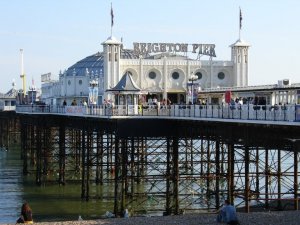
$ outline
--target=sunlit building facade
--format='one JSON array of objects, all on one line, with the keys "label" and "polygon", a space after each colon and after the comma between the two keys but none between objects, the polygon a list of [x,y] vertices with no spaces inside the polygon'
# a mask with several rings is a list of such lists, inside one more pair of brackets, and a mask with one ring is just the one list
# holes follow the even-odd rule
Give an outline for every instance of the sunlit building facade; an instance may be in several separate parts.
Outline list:
[{"label": "sunlit building facade", "polygon": [[116,101],[114,93],[105,91],[116,86],[124,74],[127,72],[132,76],[133,80],[141,91],[140,101],[145,102],[154,97],[160,100],[167,99],[174,104],[194,102],[198,101],[198,92],[205,89],[231,87],[244,87],[248,85],[248,52],[250,45],[240,39],[230,46],[231,50],[231,59],[226,61],[221,61],[213,60],[218,51],[213,44],[157,43],[133,43],[133,49],[128,49],[124,48],[123,43],[112,37],[110,37],[102,43],[103,51],[87,57],[79,61],[63,72],[59,73],[59,80],[52,80],[50,74],[42,75],[42,93],[41,100],[47,104],[56,105],[61,105],[65,99],[69,105],[75,98],[77,103],[88,102],[92,92],[98,94],[96,104],[102,104],[104,99],[112,102]]}]

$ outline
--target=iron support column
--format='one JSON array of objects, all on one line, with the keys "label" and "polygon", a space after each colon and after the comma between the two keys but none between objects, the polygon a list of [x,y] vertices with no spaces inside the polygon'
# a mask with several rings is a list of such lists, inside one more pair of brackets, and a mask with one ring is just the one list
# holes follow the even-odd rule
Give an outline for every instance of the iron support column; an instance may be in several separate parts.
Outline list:
[{"label": "iron support column", "polygon": [[85,137],[86,135],[86,131],[84,130],[82,130],[81,137],[82,141],[81,142],[82,146],[81,146],[82,166],[81,165],[82,169],[82,173],[81,176],[82,174],[81,185],[81,197],[82,199],[86,197],[86,193],[85,178],[86,180],[85,173],[86,156],[86,141]]},{"label": "iron support column", "polygon": [[179,172],[178,157],[179,159],[178,152],[178,137],[173,137],[172,150],[173,148],[173,188],[173,194],[174,210],[174,214],[177,215],[179,214]]},{"label": "iron support column", "polygon": [[23,160],[23,175],[27,175],[28,173],[28,156],[27,139],[28,139],[27,135],[28,133],[26,131],[27,127],[26,125],[22,123],[21,126],[21,157]]},{"label": "iron support column", "polygon": [[249,183],[250,185],[249,180],[249,162],[250,164],[249,155],[249,147],[247,146],[245,146],[245,212],[249,213],[250,211],[249,200],[250,202],[250,192],[249,187],[250,189]]},{"label": "iron support column", "polygon": [[119,154],[119,138],[117,137],[115,137],[115,175],[114,182],[115,186],[114,193],[114,213],[116,216],[121,214],[120,213],[119,208],[120,210],[119,203],[119,199],[120,195],[119,190],[119,182],[120,164],[121,162]]},{"label": "iron support column", "polygon": [[268,187],[269,183],[269,174],[270,176],[269,169],[269,157],[268,153],[269,153],[268,151],[270,150],[266,149],[265,150],[265,208],[268,209],[269,209],[269,185]]},{"label": "iron support column", "polygon": [[216,141],[216,157],[215,161],[216,165],[216,190],[215,197],[216,203],[215,201],[216,205],[216,209],[219,209],[220,203],[220,142],[218,141]]},{"label": "iron support column", "polygon": [[278,210],[282,210],[282,203],[281,199],[282,195],[281,190],[281,150],[279,150],[281,149],[277,150],[278,156],[277,154],[278,158],[277,156],[278,168],[278,180],[277,178],[278,182],[278,204],[277,206]]},{"label": "iron support column", "polygon": [[62,124],[59,128],[59,185],[64,185],[65,183],[65,128]]},{"label": "iron support column", "polygon": [[166,215],[171,215],[172,211],[171,206],[171,192],[170,194],[171,189],[170,185],[171,177],[171,161],[170,140],[171,139],[167,138],[167,161],[166,178]]},{"label": "iron support column", "polygon": [[36,136],[36,157],[37,161],[36,166],[36,183],[37,185],[41,185],[41,178],[42,160],[41,147],[42,149],[41,140],[41,127],[38,127],[36,131],[37,131]]},{"label": "iron support column", "polygon": [[227,174],[228,190],[228,194],[227,198],[231,204],[234,200],[234,145],[232,144],[228,144],[228,170]]},{"label": "iron support column", "polygon": [[294,209],[297,210],[298,210],[299,206],[298,197],[298,154],[297,143],[294,143],[293,147],[294,149],[293,148],[294,154]]}]

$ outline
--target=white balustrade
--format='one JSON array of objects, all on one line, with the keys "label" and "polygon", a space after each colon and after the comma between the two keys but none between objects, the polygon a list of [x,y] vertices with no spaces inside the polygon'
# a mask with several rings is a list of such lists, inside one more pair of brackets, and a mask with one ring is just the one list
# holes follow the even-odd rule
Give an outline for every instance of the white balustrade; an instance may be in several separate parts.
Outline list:
[{"label": "white balustrade", "polygon": [[229,105],[225,104],[223,105],[163,105],[159,107],[156,105],[120,105],[112,106],[114,105],[70,106],[59,106],[37,105],[18,105],[15,110],[19,113],[56,113],[74,115],[109,116],[153,116],[176,117],[214,118],[227,119],[252,120],[283,121],[300,121],[300,105],[251,105],[253,104],[245,105]]}]

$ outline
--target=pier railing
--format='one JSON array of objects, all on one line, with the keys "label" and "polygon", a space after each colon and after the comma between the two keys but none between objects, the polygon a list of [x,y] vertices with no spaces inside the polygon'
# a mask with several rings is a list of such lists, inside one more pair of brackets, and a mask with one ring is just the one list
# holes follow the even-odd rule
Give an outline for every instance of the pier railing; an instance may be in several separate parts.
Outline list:
[{"label": "pier railing", "polygon": [[83,116],[85,115],[98,116],[141,116],[174,117],[185,117],[208,118],[228,119],[251,120],[282,121],[300,121],[300,105],[252,105],[252,104],[232,106],[233,105],[222,104],[224,105],[166,105],[158,107],[157,105],[149,105],[145,106],[139,105],[119,105],[111,106],[113,105],[85,106],[61,106],[39,105],[20,105],[16,107],[17,113],[54,113]]},{"label": "pier railing", "polygon": [[0,111],[15,111],[16,110],[16,106],[8,106],[0,105]]}]

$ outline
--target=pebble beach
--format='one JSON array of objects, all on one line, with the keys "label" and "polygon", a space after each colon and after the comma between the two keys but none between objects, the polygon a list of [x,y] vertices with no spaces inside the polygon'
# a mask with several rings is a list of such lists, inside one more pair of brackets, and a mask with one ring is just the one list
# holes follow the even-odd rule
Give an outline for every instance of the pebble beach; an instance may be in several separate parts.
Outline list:
[{"label": "pebble beach", "polygon": [[[174,216],[140,217],[118,218],[103,219],[95,220],[72,221],[56,222],[36,222],[33,224],[40,225],[99,225],[153,225],[207,225],[219,225],[223,223],[216,223],[216,214],[188,214],[184,215]],[[241,225],[274,225],[278,224],[283,225],[300,225],[300,211],[272,211],[270,212],[263,212],[241,213],[237,213]]]}]

